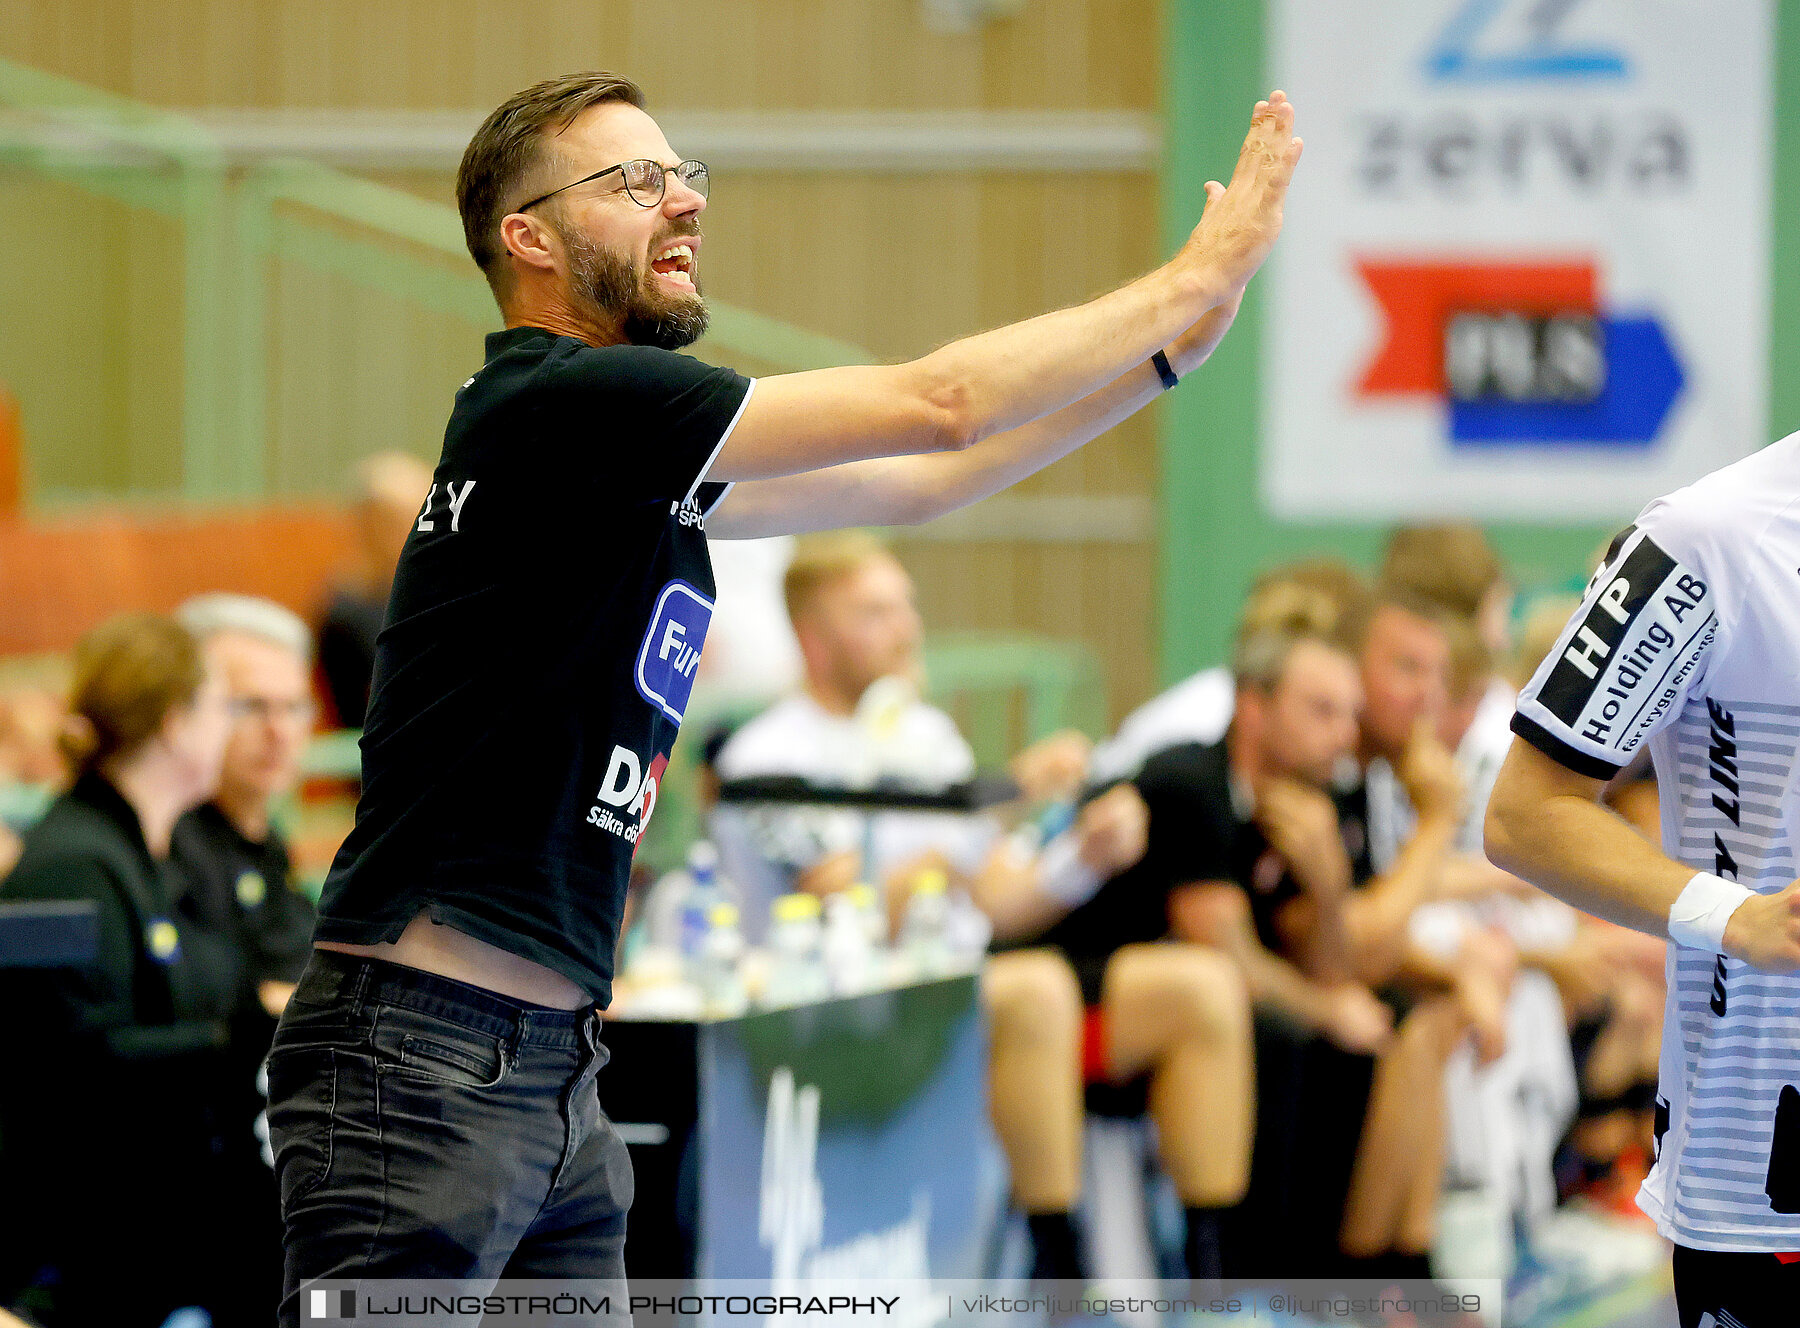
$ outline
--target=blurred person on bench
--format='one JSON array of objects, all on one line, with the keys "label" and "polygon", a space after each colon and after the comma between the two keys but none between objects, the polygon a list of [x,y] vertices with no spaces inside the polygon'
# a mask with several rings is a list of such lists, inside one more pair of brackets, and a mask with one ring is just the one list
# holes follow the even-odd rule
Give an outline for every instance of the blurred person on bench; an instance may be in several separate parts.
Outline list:
[{"label": "blurred person on bench", "polygon": [[[1224,736],[1234,710],[1234,686],[1229,663],[1199,670],[1138,707],[1119,726],[1115,733],[1093,750],[1090,778],[1098,784],[1132,777],[1154,753],[1184,743],[1214,744]],[[1241,609],[1239,635],[1264,618],[1278,620],[1289,616],[1297,596],[1322,597],[1313,602],[1330,615],[1324,626],[1354,612],[1370,591],[1364,578],[1342,558],[1316,555],[1273,567],[1256,578]]]},{"label": "blurred person on bench", "polygon": [[[1218,1273],[1210,1213],[1241,1196],[1249,1148],[1249,1029],[1241,983],[1218,956],[1141,946],[1121,954],[1089,1000],[1105,1007],[1110,1036],[1102,1047],[1084,1022],[1084,995],[1069,964],[1052,949],[1011,949],[989,957],[982,988],[991,1023],[991,1102],[995,1127],[1010,1160],[1013,1201],[1029,1218],[1035,1245],[1034,1276],[1071,1279],[1085,1275],[1070,1215],[1080,1190],[1083,1072],[1118,1081],[1149,1072],[1163,1155],[1184,1202],[1197,1210],[1191,1261],[1204,1276]],[[896,558],[869,535],[854,533],[802,541],[784,586],[805,669],[802,689],[744,726],[719,752],[716,768],[723,779],[800,774],[819,784],[865,786],[895,781],[918,791],[940,791],[975,774],[974,755],[948,715],[916,698],[922,629],[909,576]],[[1002,942],[1041,928],[1137,858],[1143,847],[1143,807],[1133,790],[1120,788],[1085,806],[1069,828],[1041,847],[1006,833],[995,816],[900,812],[873,815],[809,808],[723,809],[714,819],[726,865],[759,897],[788,886],[828,894],[866,876],[900,900],[920,870],[944,869],[988,916]],[[1012,771],[1030,795],[1071,794],[1080,784],[1087,751],[1064,736],[1023,753]]]},{"label": "blurred person on bench", "polygon": [[164,617],[134,613],[101,624],[76,645],[65,747],[76,779],[26,836],[22,858],[0,891],[0,901],[83,901],[98,909],[98,952],[80,967],[0,970],[0,1021],[11,1063],[0,1090],[0,1194],[30,1197],[30,1212],[0,1249],[0,1269],[33,1284],[24,1302],[49,1325],[155,1326],[181,1305],[208,1307],[219,1328],[246,1322],[215,1302],[214,1258],[234,1217],[220,1160],[226,1121],[226,1030],[237,994],[217,941],[182,924],[168,852],[175,822],[215,790],[231,719],[225,681],[188,630]]},{"label": "blurred person on bench", "polygon": [[393,578],[403,546],[433,485],[431,467],[410,452],[388,451],[366,456],[355,465],[350,512],[354,542],[351,558],[339,574],[320,616],[318,632],[318,668],[337,723],[340,728],[359,729],[364,725],[374,667],[376,638],[384,622]]},{"label": "blurred person on bench", "polygon": [[0,879],[11,870],[23,845],[18,836],[39,818],[64,781],[66,772],[57,739],[65,716],[63,695],[67,684],[50,685],[35,679],[18,680],[0,692]]},{"label": "blurred person on bench", "polygon": [[235,1112],[224,1158],[239,1189],[238,1246],[219,1261],[223,1274],[264,1321],[279,1299],[281,1283],[280,1232],[273,1172],[263,1154],[266,1135],[260,1077],[278,1018],[310,955],[315,909],[295,883],[289,847],[272,817],[276,804],[295,790],[318,709],[311,687],[312,640],[307,626],[297,615],[273,601],[235,594],[211,594],[188,600],[176,616],[196,637],[226,683],[232,722],[218,787],[213,797],[181,818],[172,834],[172,856],[183,882],[177,906],[181,926],[216,939],[230,963],[237,991],[229,1035]]},{"label": "blurred person on bench", "polygon": [[245,1004],[264,1012],[254,1023],[263,1044],[255,1059],[266,1053],[268,1037],[310,954],[314,909],[294,881],[290,849],[272,815],[277,804],[295,791],[318,710],[309,681],[313,647],[306,625],[295,613],[269,600],[233,594],[212,594],[189,600],[176,612],[179,620],[194,633],[226,680],[232,723],[217,792],[178,821],[172,839],[174,857],[187,882],[181,905],[192,921],[230,940],[244,957]]},{"label": "blurred person on bench", "polygon": [[[1293,596],[1286,619],[1256,602],[1233,647],[1233,720],[1220,742],[1185,742],[1152,755],[1133,780],[1151,811],[1145,858],[1046,934],[1086,970],[1127,944],[1168,935],[1225,953],[1239,966],[1256,1006],[1257,1143],[1246,1202],[1226,1225],[1225,1269],[1232,1275],[1422,1275],[1437,1184],[1438,1100],[1443,1064],[1464,1029],[1463,1016],[1449,999],[1416,1001],[1381,987],[1389,975],[1370,952],[1387,940],[1365,907],[1371,899],[1414,888],[1406,873],[1392,881],[1370,880],[1366,828],[1353,802],[1333,790],[1358,742],[1362,681],[1332,598],[1315,590]],[[1455,800],[1455,779],[1442,766],[1407,770],[1432,806]]]}]

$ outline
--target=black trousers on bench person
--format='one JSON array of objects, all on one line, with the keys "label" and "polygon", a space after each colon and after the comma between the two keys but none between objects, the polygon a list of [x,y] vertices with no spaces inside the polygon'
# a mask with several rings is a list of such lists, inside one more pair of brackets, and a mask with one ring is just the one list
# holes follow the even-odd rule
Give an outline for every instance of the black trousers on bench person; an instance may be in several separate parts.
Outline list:
[{"label": "black trousers on bench person", "polygon": [[1341,1267],[1338,1240],[1373,1078],[1374,1058],[1346,1052],[1274,1011],[1258,1006],[1254,1018],[1258,1101],[1255,1140],[1248,1193],[1223,1226],[1222,1257],[1227,1278],[1323,1277],[1336,1275]]}]

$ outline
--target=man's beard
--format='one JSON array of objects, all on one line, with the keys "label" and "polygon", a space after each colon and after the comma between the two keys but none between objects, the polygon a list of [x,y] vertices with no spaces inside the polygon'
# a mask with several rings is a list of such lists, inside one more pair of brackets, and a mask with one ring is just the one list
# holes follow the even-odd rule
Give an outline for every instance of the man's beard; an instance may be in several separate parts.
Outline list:
[{"label": "man's beard", "polygon": [[627,343],[678,351],[699,339],[707,330],[709,313],[697,287],[692,296],[672,295],[652,287],[653,271],[648,282],[628,259],[597,247],[585,234],[573,228],[557,228],[569,258],[571,283],[576,300],[587,303],[605,319],[618,321]]}]

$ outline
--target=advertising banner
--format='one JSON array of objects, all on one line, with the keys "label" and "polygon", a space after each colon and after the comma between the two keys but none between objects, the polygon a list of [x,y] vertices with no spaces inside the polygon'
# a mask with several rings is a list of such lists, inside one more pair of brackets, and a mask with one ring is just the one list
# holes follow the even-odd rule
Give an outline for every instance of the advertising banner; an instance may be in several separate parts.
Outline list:
[{"label": "advertising banner", "polygon": [[1265,337],[1262,487],[1267,508],[1280,518],[1625,520],[1646,501],[1762,446],[1766,411],[1773,5],[1756,0],[1270,0],[1270,79],[1296,101],[1306,149],[1271,272]]}]

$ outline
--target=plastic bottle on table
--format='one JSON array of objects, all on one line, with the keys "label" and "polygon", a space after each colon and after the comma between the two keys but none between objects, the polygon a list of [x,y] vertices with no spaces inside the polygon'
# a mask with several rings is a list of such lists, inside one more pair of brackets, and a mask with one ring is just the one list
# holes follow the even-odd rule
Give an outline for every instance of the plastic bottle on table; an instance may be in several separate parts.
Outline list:
[{"label": "plastic bottle on table", "polygon": [[705,933],[699,945],[692,969],[693,979],[701,994],[703,1013],[713,1017],[731,1017],[743,1012],[747,1003],[740,967],[745,947],[739,927],[739,911],[734,904],[722,901],[712,904],[707,917]]},{"label": "plastic bottle on table", "polygon": [[888,943],[887,920],[879,893],[874,886],[867,883],[859,883],[850,887],[844,894],[852,901],[857,916],[861,922],[871,951],[880,951]]},{"label": "plastic bottle on table", "polygon": [[901,947],[914,973],[921,978],[940,977],[952,968],[949,927],[948,877],[942,870],[931,869],[918,874],[907,904],[901,931]]},{"label": "plastic bottle on table", "polygon": [[870,942],[866,922],[849,890],[828,897],[824,904],[825,922],[822,943],[822,954],[830,988],[834,994],[844,995],[860,993],[876,985],[875,954]]},{"label": "plastic bottle on table", "polygon": [[685,966],[691,969],[697,964],[709,927],[710,914],[717,904],[728,902],[719,880],[717,851],[708,841],[697,841],[688,850],[684,882],[678,890],[676,906],[677,928],[677,945]]},{"label": "plastic bottle on table", "polygon": [[771,905],[772,924],[769,936],[769,969],[763,991],[763,1004],[773,1007],[795,1005],[823,999],[829,994],[829,986],[822,958],[822,935],[819,900],[813,895],[794,893],[778,897]]}]

